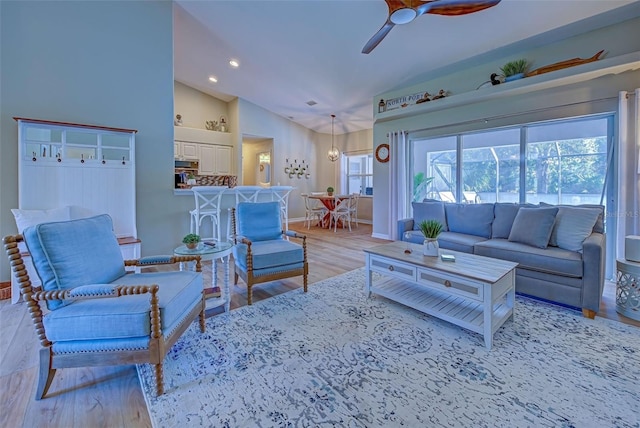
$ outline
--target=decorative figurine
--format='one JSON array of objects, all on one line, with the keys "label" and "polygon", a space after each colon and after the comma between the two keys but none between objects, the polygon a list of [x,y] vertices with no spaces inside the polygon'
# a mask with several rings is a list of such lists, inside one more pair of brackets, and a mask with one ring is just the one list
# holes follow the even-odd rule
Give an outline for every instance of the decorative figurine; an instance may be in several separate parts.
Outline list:
[{"label": "decorative figurine", "polygon": [[425,92],[422,98],[416,101],[416,104],[418,104],[430,101],[431,100],[430,97],[431,95],[427,92]]},{"label": "decorative figurine", "polygon": [[182,116],[179,114],[177,114],[175,119],[174,121],[174,125],[177,126],[182,126],[183,124],[182,120]]},{"label": "decorative figurine", "polygon": [[435,95],[432,99],[434,100],[446,97],[447,93],[448,92],[442,89],[440,90],[439,91],[437,95]]},{"label": "decorative figurine", "polygon": [[228,132],[228,129],[225,116],[221,116],[220,118],[219,131],[222,132]]}]

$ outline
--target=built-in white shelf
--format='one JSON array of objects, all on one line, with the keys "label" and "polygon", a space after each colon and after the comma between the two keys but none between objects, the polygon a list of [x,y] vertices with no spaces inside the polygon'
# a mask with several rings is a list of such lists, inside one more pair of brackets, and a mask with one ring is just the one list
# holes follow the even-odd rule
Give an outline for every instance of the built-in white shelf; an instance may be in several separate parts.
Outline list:
[{"label": "built-in white shelf", "polygon": [[210,144],[225,145],[232,146],[233,144],[231,133],[206,130],[207,129],[192,128],[181,126],[174,126],[174,141],[180,141]]},{"label": "built-in white shelf", "polygon": [[407,106],[407,107],[375,114],[375,122],[379,123],[417,115],[495,99],[538,91],[587,81],[610,74],[615,74],[640,69],[640,51],[600,60],[543,74],[513,81],[494,86],[485,87],[480,89],[455,95],[425,103]]}]

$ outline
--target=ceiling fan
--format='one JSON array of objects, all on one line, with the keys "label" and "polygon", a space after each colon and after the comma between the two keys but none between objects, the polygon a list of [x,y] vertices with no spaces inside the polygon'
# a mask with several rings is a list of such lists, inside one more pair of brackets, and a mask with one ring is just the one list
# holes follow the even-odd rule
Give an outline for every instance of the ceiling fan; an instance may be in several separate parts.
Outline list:
[{"label": "ceiling fan", "polygon": [[395,25],[407,24],[416,18],[426,13],[450,16],[454,16],[473,13],[492,7],[498,4],[502,0],[429,0],[425,1],[417,0],[385,0],[389,9],[389,14],[385,23],[371,39],[364,46],[362,53],[368,54],[379,44]]}]

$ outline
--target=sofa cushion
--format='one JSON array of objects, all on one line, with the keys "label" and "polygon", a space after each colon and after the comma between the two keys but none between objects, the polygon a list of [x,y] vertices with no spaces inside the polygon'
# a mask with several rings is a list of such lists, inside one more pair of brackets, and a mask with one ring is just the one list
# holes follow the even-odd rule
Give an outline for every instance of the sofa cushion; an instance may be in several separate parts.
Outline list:
[{"label": "sofa cushion", "polygon": [[492,230],[492,224],[494,217],[494,203],[476,204],[459,204],[447,203],[445,206],[446,219],[449,231],[478,236],[490,239]]},{"label": "sofa cushion", "polygon": [[446,220],[444,203],[440,201],[435,202],[412,202],[414,224],[413,225],[413,230],[420,230],[419,225],[422,221],[429,220],[435,220],[440,222],[443,226],[443,231],[448,230]]},{"label": "sofa cushion", "polygon": [[593,208],[581,208],[564,206],[560,206],[550,238],[549,245],[558,247],[572,251],[582,252],[582,242],[593,232],[594,226],[600,214],[600,210]]},{"label": "sofa cushion", "polygon": [[523,243],[534,247],[543,248],[547,247],[558,210],[559,209],[554,207],[544,208],[536,208],[520,207],[513,223],[508,239],[509,241]]},{"label": "sofa cushion", "polygon": [[[108,283],[125,274],[124,263],[121,251],[114,233],[111,218],[105,214],[89,218],[51,223],[44,223],[25,229],[23,234],[35,268],[45,291],[61,290],[89,284],[103,284]],[[52,311],[62,305],[62,301],[48,301],[48,306]]]},{"label": "sofa cushion", "polygon": [[513,222],[518,212],[519,208],[523,206],[530,207],[534,207],[534,205],[530,204],[521,205],[516,203],[501,203],[497,202],[494,206],[494,220],[492,224],[492,238],[496,238],[507,239],[509,236]]},{"label": "sofa cushion", "polygon": [[[146,336],[150,335],[150,294],[140,294],[127,296],[75,301],[46,315],[43,320],[48,340],[52,341],[79,340],[95,340],[118,339]],[[151,285],[156,283],[159,287],[158,295],[162,331],[166,337],[202,298],[203,281],[200,273],[188,271],[176,271],[172,272],[153,272],[137,274],[127,274],[113,281],[113,285]]]},{"label": "sofa cushion", "polygon": [[438,240],[439,246],[444,249],[469,253],[473,253],[475,244],[486,240],[486,238],[475,235],[464,234],[455,232],[443,232],[439,235]]},{"label": "sofa cushion", "polygon": [[582,256],[578,253],[555,247],[549,247],[544,249],[530,246],[525,244],[502,239],[492,239],[476,243],[474,247],[474,253],[478,255],[490,257],[519,263],[518,269],[526,269],[539,271],[562,276],[581,278],[583,274],[583,265]]},{"label": "sofa cushion", "polygon": [[593,232],[600,233],[604,233],[604,214],[605,214],[603,205],[593,204],[566,205],[554,205],[548,204],[544,202],[540,202],[539,206],[548,207],[555,207],[586,208],[595,209],[599,211],[599,215],[593,228]]}]

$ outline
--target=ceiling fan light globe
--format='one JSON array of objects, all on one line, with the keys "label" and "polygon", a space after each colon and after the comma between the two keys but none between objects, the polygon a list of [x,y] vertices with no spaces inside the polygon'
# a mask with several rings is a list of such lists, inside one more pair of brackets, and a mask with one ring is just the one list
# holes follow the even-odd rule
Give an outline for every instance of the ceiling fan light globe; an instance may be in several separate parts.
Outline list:
[{"label": "ceiling fan light globe", "polygon": [[394,11],[390,16],[390,21],[395,24],[398,25],[406,24],[412,21],[417,17],[417,13],[415,9],[405,7]]}]

